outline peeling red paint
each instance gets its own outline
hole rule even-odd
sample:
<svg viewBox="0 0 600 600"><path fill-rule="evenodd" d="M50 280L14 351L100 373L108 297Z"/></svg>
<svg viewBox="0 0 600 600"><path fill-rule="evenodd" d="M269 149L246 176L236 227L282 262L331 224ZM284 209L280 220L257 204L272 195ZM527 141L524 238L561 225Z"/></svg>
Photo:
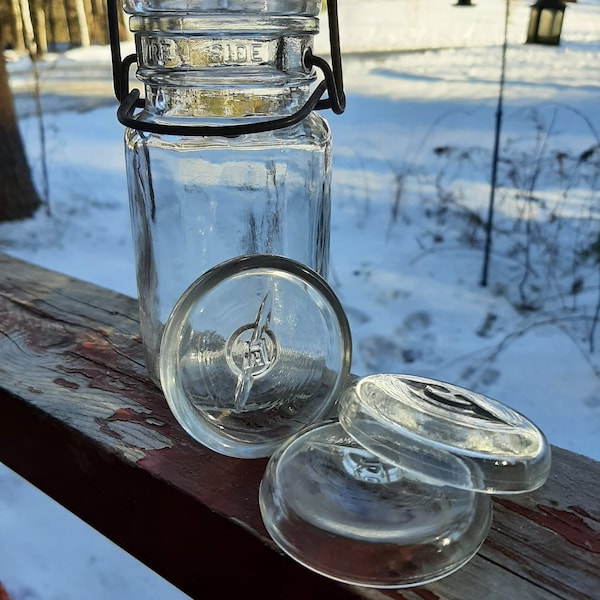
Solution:
<svg viewBox="0 0 600 600"><path fill-rule="evenodd" d="M78 383L72 382L60 377L56 378L55 378L53 382L57 385L70 389L76 390L80 387Z"/></svg>
<svg viewBox="0 0 600 600"><path fill-rule="evenodd" d="M553 525L556 532L560 534L572 543L594 553L600 553L600 531L592 529L575 511L564 511L541 505L538 506L541 510L551 517L545 521Z"/></svg>
<svg viewBox="0 0 600 600"><path fill-rule="evenodd" d="M581 507L573 506L569 506L569 509L578 514L579 514L587 519L589 519L600 523L600 519L595 518L582 508Z"/></svg>
<svg viewBox="0 0 600 600"><path fill-rule="evenodd" d="M138 421L141 419L136 419L134 415L140 415L128 408L122 408L117 410L111 415L106 419L109 421Z"/></svg>
<svg viewBox="0 0 600 600"><path fill-rule="evenodd" d="M128 407L126 408L118 408L113 414L106 418L107 421L125 421L138 423L155 427L162 427L166 424L162 420L151 417L148 410L141 410L139 411Z"/></svg>
<svg viewBox="0 0 600 600"><path fill-rule="evenodd" d="M599 521L590 517L586 511L576 506L569 506L569 511L562 510L543 505L537 505L538 512L503 498L496 498L496 502L513 512L520 514L532 521L556 533L571 543L588 551L600 554L600 529L592 528L585 520L597 522Z"/></svg>
<svg viewBox="0 0 600 600"><path fill-rule="evenodd" d="M85 349L86 350L96 350L98 349L101 342L97 339L92 340L94 341L82 341L81 344L81 348ZM105 341L103 344L104 346L108 346L108 345Z"/></svg>

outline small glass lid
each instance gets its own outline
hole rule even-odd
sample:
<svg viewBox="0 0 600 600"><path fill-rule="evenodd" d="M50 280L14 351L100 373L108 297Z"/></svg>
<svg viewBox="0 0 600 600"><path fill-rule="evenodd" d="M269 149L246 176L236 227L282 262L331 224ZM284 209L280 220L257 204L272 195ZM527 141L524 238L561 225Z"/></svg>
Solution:
<svg viewBox="0 0 600 600"><path fill-rule="evenodd" d="M249 458L269 456L282 442L307 425L324 419L347 381L351 359L351 340L348 322L337 297L323 279L304 265L283 257L268 255L253 255L233 259L215 267L196 280L179 299L166 324L160 349L160 369L161 385L171 411L182 426L193 438L213 450L231 456Z"/></svg>
<svg viewBox="0 0 600 600"><path fill-rule="evenodd" d="M362 446L384 460L400 467L425 482L481 492L500 494L520 493L538 488L545 482L549 474L551 459L550 447L543 433L521 414L490 398L457 386L427 378L389 374L370 376L357 380L347 387L340 401L339 420L345 431Z"/></svg>
<svg viewBox="0 0 600 600"><path fill-rule="evenodd" d="M289 440L272 455L260 485L259 498L262 517L268 532L281 549L301 564L327 577L351 584L379 588L403 588L426 584L446 576L465 565L476 553L488 534L492 517L491 498L487 495L446 486L433 485L407 476L404 470L384 461L361 446L335 421L309 427Z"/></svg>

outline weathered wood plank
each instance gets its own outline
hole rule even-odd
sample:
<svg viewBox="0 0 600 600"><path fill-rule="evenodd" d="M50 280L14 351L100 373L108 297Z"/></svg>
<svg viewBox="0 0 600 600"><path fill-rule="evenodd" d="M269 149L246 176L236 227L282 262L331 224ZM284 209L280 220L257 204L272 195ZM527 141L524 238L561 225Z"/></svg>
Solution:
<svg viewBox="0 0 600 600"><path fill-rule="evenodd" d="M265 531L258 508L258 487L265 465L265 460L236 460L213 453L191 440L174 420L160 391L146 378L137 317L137 304L133 299L0 255L0 460L193 597L200 598L206 589L219 588L224 597L257 588L266 598L382 598L476 600L512 597L519 598L599 598L600 574L600 463L554 448L553 472L546 486L534 493L496 499L493 529L478 555L463 570L433 585L402 591L377 591L336 584L301 567L277 552Z"/></svg>

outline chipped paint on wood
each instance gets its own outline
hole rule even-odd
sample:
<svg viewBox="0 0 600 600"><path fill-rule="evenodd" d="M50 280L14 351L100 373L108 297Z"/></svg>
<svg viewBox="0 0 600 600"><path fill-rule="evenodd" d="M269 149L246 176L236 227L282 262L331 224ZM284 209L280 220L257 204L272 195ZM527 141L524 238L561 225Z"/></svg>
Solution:
<svg viewBox="0 0 600 600"><path fill-rule="evenodd" d="M600 553L600 522L592 517L581 508L571 506L566 510L561 510L541 504L537 505L535 510L523 506L505 498L499 498L495 501L503 506L548 529L559 535L572 544L594 553Z"/></svg>

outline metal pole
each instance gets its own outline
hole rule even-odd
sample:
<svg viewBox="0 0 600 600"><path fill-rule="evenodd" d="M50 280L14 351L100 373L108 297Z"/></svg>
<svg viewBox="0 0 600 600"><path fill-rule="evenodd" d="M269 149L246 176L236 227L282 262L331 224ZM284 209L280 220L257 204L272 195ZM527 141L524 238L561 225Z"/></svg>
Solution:
<svg viewBox="0 0 600 600"><path fill-rule="evenodd" d="M504 38L502 52L500 83L498 100L495 123L495 134L492 161L491 186L486 225L486 236L484 250L484 258L481 282L482 287L487 286L492 239L495 196L497 181L497 174L499 147L503 110L503 98L505 78L509 14L510 6L510 0L505 0L506 5L504 29Z"/></svg>

